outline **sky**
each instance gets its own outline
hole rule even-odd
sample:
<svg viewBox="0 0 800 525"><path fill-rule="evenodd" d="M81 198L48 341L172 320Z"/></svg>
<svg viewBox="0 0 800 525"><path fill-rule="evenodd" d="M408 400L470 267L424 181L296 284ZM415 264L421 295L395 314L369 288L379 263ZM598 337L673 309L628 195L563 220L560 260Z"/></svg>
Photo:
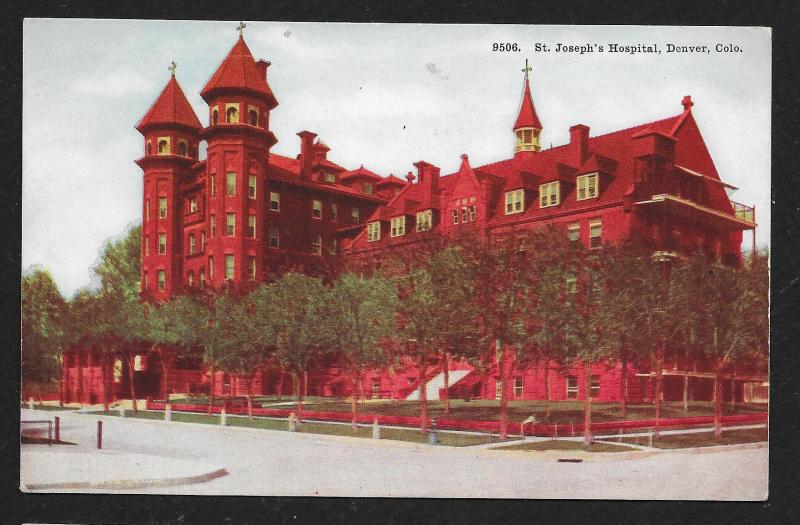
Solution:
<svg viewBox="0 0 800 525"><path fill-rule="evenodd" d="M313 130L330 148L329 159L352 170L361 164L383 176L403 176L420 159L442 167L442 174L456 171L464 152L474 167L513 155L513 124L520 106L525 59L530 60L533 99L543 127L542 147L569 143L569 126L580 123L590 126L592 136L679 114L683 95L693 96L693 112L721 178L739 188L732 200L756 206L758 246L768 246L770 227L771 34L769 29L721 27L456 25L254 22L248 22L243 35L256 59L270 60L269 83L280 104L271 114L271 128L279 140L271 151L293 157L299 152L298 130ZM142 171L133 161L143 154L143 138L134 128L168 81L170 62L177 61L177 78L203 125L208 123L208 109L198 93L236 42L238 22L56 19L26 19L23 31L23 125L22 270L38 264L48 269L65 297L94 282L91 270L105 241L116 239L141 219ZM658 44L661 54L607 53L609 45ZM557 43L575 45L602 44L607 52L554 52ZM688 46L708 45L711 53L666 53L667 44ZM519 51L493 51L493 43L518 43ZM739 46L740 52L716 53L716 44ZM536 52L535 43L548 45L550 52ZM747 231L743 248L752 246Z"/></svg>

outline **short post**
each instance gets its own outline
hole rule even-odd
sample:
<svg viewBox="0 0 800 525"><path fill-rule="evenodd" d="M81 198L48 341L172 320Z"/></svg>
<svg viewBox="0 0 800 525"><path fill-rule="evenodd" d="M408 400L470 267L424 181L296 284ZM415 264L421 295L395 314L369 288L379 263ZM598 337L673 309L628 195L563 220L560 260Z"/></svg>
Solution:
<svg viewBox="0 0 800 525"><path fill-rule="evenodd" d="M649 435L649 447L651 447L652 449L653 443L654 430L652 428L651 431Z"/></svg>
<svg viewBox="0 0 800 525"><path fill-rule="evenodd" d="M429 436L429 444L435 445L439 442L438 440L436 426L436 417L430 419Z"/></svg>
<svg viewBox="0 0 800 525"><path fill-rule="evenodd" d="M227 424L227 414L225 408L222 408L220 412L220 425L222 426L226 426Z"/></svg>
<svg viewBox="0 0 800 525"><path fill-rule="evenodd" d="M28 406L29 404L29 409L33 410L34 408L34 399L33 397L29 397Z"/></svg>
<svg viewBox="0 0 800 525"><path fill-rule="evenodd" d="M166 421L171 422L172 420L172 408L171 404L166 404L165 406L164 419Z"/></svg>
<svg viewBox="0 0 800 525"><path fill-rule="evenodd" d="M60 417L55 415L54 420L54 438L56 442L60 442Z"/></svg>
<svg viewBox="0 0 800 525"><path fill-rule="evenodd" d="M288 430L291 432L296 432L297 430L297 418L294 412L290 412L289 416L288 417Z"/></svg>
<svg viewBox="0 0 800 525"><path fill-rule="evenodd" d="M372 438L375 439L381 439L381 432L380 425L379 425L377 417L375 417L373 422L372 431Z"/></svg>
<svg viewBox="0 0 800 525"><path fill-rule="evenodd" d="M102 420L98 420L97 423L97 449L102 449L102 430L103 424Z"/></svg>
<svg viewBox="0 0 800 525"><path fill-rule="evenodd" d="M119 417L123 418L126 417L126 409L123 407L121 406L118 408L119 412Z"/></svg>

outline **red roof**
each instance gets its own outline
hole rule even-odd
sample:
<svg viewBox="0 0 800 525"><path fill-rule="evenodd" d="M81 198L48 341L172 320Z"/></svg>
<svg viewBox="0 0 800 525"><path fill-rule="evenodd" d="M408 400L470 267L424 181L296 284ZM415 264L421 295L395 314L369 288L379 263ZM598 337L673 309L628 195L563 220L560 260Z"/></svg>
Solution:
<svg viewBox="0 0 800 525"><path fill-rule="evenodd" d="M524 91L520 111L514 126L514 130L525 127L531 127L542 130L542 126L535 109L532 99L528 78L526 77L524 83Z"/></svg>
<svg viewBox="0 0 800 525"><path fill-rule="evenodd" d="M162 125L177 125L199 130L202 126L176 79L173 75L158 97L135 128L141 132L150 127Z"/></svg>
<svg viewBox="0 0 800 525"><path fill-rule="evenodd" d="M221 89L241 89L253 92L271 99L277 105L274 96L263 75L260 71L252 54L241 35L236 43L200 93L204 99L213 91Z"/></svg>
<svg viewBox="0 0 800 525"><path fill-rule="evenodd" d="M386 177L381 179L378 183L379 186L389 185L404 186L409 183L391 174Z"/></svg>
<svg viewBox="0 0 800 525"><path fill-rule="evenodd" d="M360 178L369 179L376 181L386 180L379 175L367 169L362 165L358 169L349 171L340 175L340 180L347 180Z"/></svg>

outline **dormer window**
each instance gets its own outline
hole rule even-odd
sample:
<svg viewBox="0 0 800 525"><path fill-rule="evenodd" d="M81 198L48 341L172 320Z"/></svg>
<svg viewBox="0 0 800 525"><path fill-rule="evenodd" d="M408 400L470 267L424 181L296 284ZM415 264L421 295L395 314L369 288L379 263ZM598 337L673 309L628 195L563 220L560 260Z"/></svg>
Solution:
<svg viewBox="0 0 800 525"><path fill-rule="evenodd" d="M391 226L390 237L396 237L405 235L405 228L406 216L399 216L391 219Z"/></svg>
<svg viewBox="0 0 800 525"><path fill-rule="evenodd" d="M577 187L577 200L584 200L594 198L598 196L598 173L592 173L590 174L578 176L576 181Z"/></svg>
<svg viewBox="0 0 800 525"><path fill-rule="evenodd" d="M326 171L323 175L324 179L325 182L334 183L336 182L336 178L335 174L327 172Z"/></svg>
<svg viewBox="0 0 800 525"><path fill-rule="evenodd" d="M158 155L168 155L170 152L170 141L169 137L159 137L158 142Z"/></svg>
<svg viewBox="0 0 800 525"><path fill-rule="evenodd" d="M432 229L432 210L425 210L416 213L416 232L428 231Z"/></svg>
<svg viewBox="0 0 800 525"><path fill-rule="evenodd" d="M371 183L365 182L363 183L362 184L362 191L364 194L371 195L373 192L373 187Z"/></svg>
<svg viewBox="0 0 800 525"><path fill-rule="evenodd" d="M506 192L505 197L505 214L508 215L522 212L524 208L524 190L522 189Z"/></svg>
<svg viewBox="0 0 800 525"><path fill-rule="evenodd" d="M540 208L555 206L560 204L560 184L558 180L540 185L539 188Z"/></svg>
<svg viewBox="0 0 800 525"><path fill-rule="evenodd" d="M239 103L227 103L226 106L226 123L230 124L239 123Z"/></svg>
<svg viewBox="0 0 800 525"><path fill-rule="evenodd" d="M376 221L368 224L367 231L367 242L374 242L380 240L380 236L381 230L380 221Z"/></svg>

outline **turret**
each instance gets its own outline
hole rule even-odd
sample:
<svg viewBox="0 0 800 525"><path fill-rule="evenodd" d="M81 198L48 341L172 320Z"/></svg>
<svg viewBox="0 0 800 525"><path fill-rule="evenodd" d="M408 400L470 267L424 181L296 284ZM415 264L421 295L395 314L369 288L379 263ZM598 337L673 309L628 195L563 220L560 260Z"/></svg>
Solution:
<svg viewBox="0 0 800 525"><path fill-rule="evenodd" d="M519 113L513 128L515 135L515 157L518 157L525 152L536 152L540 151L540 135L542 130L542 126L535 109L532 98L529 81L529 73L531 70L526 59L526 67L522 70L524 73L524 82L522 99Z"/></svg>

